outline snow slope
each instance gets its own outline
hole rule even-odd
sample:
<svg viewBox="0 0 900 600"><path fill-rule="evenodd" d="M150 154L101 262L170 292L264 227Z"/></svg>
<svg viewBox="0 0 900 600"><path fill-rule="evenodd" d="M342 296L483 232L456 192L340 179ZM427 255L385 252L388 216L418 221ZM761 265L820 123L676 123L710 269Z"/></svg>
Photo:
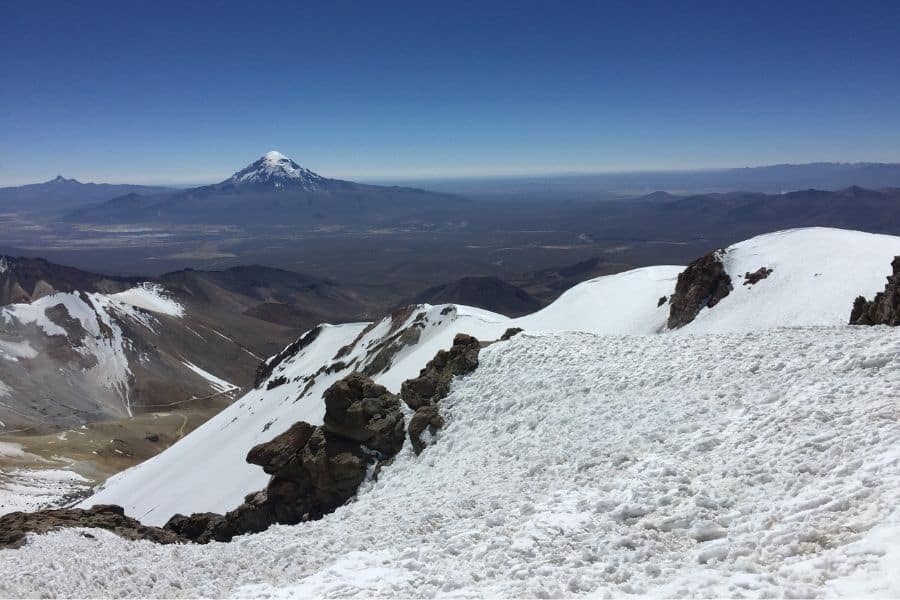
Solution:
<svg viewBox="0 0 900 600"><path fill-rule="evenodd" d="M128 514L149 524L162 525L175 513L225 512L237 506L246 494L264 487L268 477L258 468L243 461L250 448L281 433L300 420L320 425L325 412L321 397L327 387L354 369L362 370L378 362L378 348L400 332L412 328L420 330L417 342L405 345L390 357L389 366L372 372L374 379L396 393L403 381L416 375L438 350L448 348L457 333L464 332L483 340L497 340L508 327L521 327L533 335L572 331L606 334L648 335L663 332L669 306L657 304L660 297L672 294L681 266L658 266L602 277L575 286L549 306L529 316L511 319L469 306L422 306L396 320L390 316L371 326L364 323L324 327L321 334L298 355L283 362L268 381L283 377L287 381L269 390L266 385L252 391L197 430L155 458L111 478L83 506L105 503L121 504ZM797 324L838 326L846 322L853 298L861 293L871 295L881 287L892 256L900 253L900 238L828 229L806 229L761 236L727 249L726 262L736 289L713 309L705 309L695 321L677 332L677 337L698 332L737 332ZM738 275L762 266L774 268L772 275L753 286L742 286ZM338 356L343 347L352 346L344 356Z"/></svg>
<svg viewBox="0 0 900 600"><path fill-rule="evenodd" d="M704 309L689 327L691 332L747 331L753 329L783 326L845 324L848 320L853 301L859 295L870 297L884 288L885 278L891 271L891 259L900 254L900 237L826 228L808 228L777 232L756 237L728 248L725 253L724 264L735 289L712 309ZM743 275L761 267L773 268L772 274L754 285L743 285Z"/></svg>
<svg viewBox="0 0 900 600"><path fill-rule="evenodd" d="M484 349L478 370L456 381L443 405L448 424L419 458L406 446L378 480L363 487L357 500L318 522L278 527L225 544L177 547L128 542L96 530L89 539L72 530L36 537L20 551L0 551L0 596L140 597L544 597L625 595L758 597L860 595L897 596L896 557L900 499L900 333L896 329L837 327L783 329L718 335L615 336L580 333L520 336ZM358 326L326 334L350 338Z"/></svg>

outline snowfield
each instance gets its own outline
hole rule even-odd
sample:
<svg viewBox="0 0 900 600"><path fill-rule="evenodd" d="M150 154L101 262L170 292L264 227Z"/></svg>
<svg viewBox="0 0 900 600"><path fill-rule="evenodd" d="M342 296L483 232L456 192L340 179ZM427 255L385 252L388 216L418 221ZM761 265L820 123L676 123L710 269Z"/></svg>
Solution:
<svg viewBox="0 0 900 600"><path fill-rule="evenodd" d="M128 542L99 530L90 539L73 530L33 537L22 550L0 552L0 596L307 597L558 596L643 594L657 596L898 596L900 587L896 572L900 521L900 331L887 328L817 327L715 335L614 336L580 333L521 335L483 350L480 368L455 382L442 407L449 423L419 458L407 446L376 482L365 484L356 500L321 520L203 546L158 546L148 542Z"/></svg>

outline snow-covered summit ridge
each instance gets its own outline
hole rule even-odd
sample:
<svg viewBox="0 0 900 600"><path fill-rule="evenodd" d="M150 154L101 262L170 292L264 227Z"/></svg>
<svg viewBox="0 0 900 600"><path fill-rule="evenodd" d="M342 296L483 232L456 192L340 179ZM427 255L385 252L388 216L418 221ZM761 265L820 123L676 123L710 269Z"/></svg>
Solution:
<svg viewBox="0 0 900 600"><path fill-rule="evenodd" d="M246 494L263 487L268 477L262 470L243 461L248 449L283 432L298 420L320 425L324 414L323 391L353 370L368 370L376 381L396 393L404 380L414 377L438 350L449 348L456 333L467 333L485 341L498 339L508 327L521 327L530 336L545 336L568 332L595 333L597 345L609 336L691 337L709 333L741 336L749 332L799 326L833 327L846 325L855 296L871 295L882 289L893 256L900 253L900 237L821 228L784 231L757 237L725 249L723 260L734 281L736 288L713 308L703 309L695 321L676 331L665 329L669 306L658 299L673 293L681 266L648 267L586 281L570 289L548 307L517 320L472 307L453 305L412 307L403 316L391 315L378 322L322 326L315 340L276 366L267 380L185 438L153 459L115 476L83 505L110 503L124 505L126 512L149 524L161 525L176 512L225 512L237 506ZM742 285L739 276L761 267L773 268L772 275L754 285ZM198 456L205 457L202 472L182 467Z"/></svg>
<svg viewBox="0 0 900 600"><path fill-rule="evenodd" d="M266 153L254 162L236 173L222 183L222 185L259 184L270 185L277 189L288 188L309 191L316 191L324 188L329 180L303 167L288 157L277 151L273 150Z"/></svg>

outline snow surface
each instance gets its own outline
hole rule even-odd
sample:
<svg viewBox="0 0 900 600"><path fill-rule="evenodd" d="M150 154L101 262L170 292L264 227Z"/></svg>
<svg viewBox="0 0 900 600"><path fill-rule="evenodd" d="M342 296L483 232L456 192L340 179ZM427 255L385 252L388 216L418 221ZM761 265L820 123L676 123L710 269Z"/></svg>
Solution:
<svg viewBox="0 0 900 600"><path fill-rule="evenodd" d="M33 538L21 551L0 551L0 596L136 597L543 597L624 595L766 597L900 594L896 570L900 471L900 331L884 327L860 328L842 326L783 329L716 335L615 336L580 333L520 336L484 349L478 370L454 381L450 396L441 403L448 424L419 458L407 447L357 499L321 520L202 546L158 546L148 542L129 542L97 530L91 540L73 529ZM322 335L351 338L359 326L326 328ZM210 480L197 480L194 487L201 494Z"/></svg>
<svg viewBox="0 0 900 600"><path fill-rule="evenodd" d="M191 370L210 382L212 388L221 393L233 391L241 388L208 372L196 365L188 361L182 361L182 363Z"/></svg>
<svg viewBox="0 0 900 600"><path fill-rule="evenodd" d="M51 506L56 506L63 497L78 493L84 493L88 488L88 480L73 471L62 469L32 469L14 468L12 469L0 469L0 516L14 511L32 511ZM4 454L4 446L11 446L12 444L0 443L0 457L22 458L24 454L19 447L19 454Z"/></svg>
<svg viewBox="0 0 900 600"><path fill-rule="evenodd" d="M164 288L160 285L148 282L126 291L110 295L111 298L128 305L152 312L181 318L184 314L184 308L180 303L166 295Z"/></svg>

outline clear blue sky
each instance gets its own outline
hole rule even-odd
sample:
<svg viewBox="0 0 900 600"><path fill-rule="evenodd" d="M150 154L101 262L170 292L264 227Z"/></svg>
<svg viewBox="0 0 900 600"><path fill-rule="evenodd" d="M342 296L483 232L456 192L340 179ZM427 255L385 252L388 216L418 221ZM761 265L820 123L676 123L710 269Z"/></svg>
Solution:
<svg viewBox="0 0 900 600"><path fill-rule="evenodd" d="M102 2L35 2L14 0L0 3L0 185L45 180L59 173L87 181L186 182L220 180L269 149L277 149L324 175L344 177L505 174L736 166L809 161L900 161L900 2L506 2Z"/></svg>

